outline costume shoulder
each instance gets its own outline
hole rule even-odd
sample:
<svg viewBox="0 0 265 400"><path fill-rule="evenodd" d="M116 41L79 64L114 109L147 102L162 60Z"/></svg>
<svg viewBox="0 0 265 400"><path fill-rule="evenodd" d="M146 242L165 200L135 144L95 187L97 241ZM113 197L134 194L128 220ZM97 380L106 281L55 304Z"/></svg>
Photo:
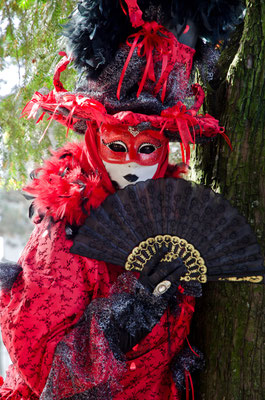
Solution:
<svg viewBox="0 0 265 400"><path fill-rule="evenodd" d="M0 388L0 399L13 399L32 400L36 397L30 397L27 386L34 389L39 397L44 387L51 368L54 353L57 345L67 333L80 319L94 294L99 274L103 275L108 285L108 277L105 273L106 269L105 263L93 260L69 253L73 241L66 239L64 221L59 221L50 228L48 219L44 218L42 222L37 224L18 262L22 269L11 289L2 291L0 299L0 321L3 338L15 368L6 383L9 387ZM17 381L20 387L19 397L15 397ZM3 396L5 392L9 393L7 397Z"/></svg>
<svg viewBox="0 0 265 400"><path fill-rule="evenodd" d="M89 213L90 207L97 207L105 198L108 194L103 187L100 174L91 168L84 143L69 142L63 147L56 151L51 151L52 156L44 162L43 166L38 168L31 173L32 182L22 189L34 197L33 206L34 210L38 215L51 217L55 221L64 219L67 223L78 226L82 224Z"/></svg>

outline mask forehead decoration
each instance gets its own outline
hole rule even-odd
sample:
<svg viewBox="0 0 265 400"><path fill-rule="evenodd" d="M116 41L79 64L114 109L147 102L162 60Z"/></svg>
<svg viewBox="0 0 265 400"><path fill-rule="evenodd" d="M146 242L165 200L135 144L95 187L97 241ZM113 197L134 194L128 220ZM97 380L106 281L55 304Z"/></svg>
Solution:
<svg viewBox="0 0 265 400"><path fill-rule="evenodd" d="M128 128L128 132L134 136L137 136L140 132L140 130L139 130L134 127L129 126Z"/></svg>

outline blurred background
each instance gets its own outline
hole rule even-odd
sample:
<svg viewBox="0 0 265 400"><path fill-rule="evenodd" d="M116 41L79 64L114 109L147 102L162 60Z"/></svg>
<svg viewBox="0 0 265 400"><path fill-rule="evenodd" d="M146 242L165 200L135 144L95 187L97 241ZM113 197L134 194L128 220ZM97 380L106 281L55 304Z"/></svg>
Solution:
<svg viewBox="0 0 265 400"><path fill-rule="evenodd" d="M25 199L20 191L10 190L12 191L6 191L2 188L0 192L0 261L3 262L12 261L17 262L34 226L28 218L28 212L29 202ZM11 362L1 339L0 342L0 375L5 377L5 372L7 367Z"/></svg>

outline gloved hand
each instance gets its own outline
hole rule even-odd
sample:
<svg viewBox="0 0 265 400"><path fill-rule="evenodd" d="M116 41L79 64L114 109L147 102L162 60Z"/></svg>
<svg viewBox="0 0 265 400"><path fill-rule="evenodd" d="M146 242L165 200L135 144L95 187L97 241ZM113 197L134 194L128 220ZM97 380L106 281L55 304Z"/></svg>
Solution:
<svg viewBox="0 0 265 400"><path fill-rule="evenodd" d="M178 258L170 262L162 261L161 260L169 251L167 247L163 244L161 248L157 247L157 251L145 265L138 280L145 289L145 294L139 295L145 297L145 301L149 300L153 305L151 308L153 313L152 318L153 321L159 322L162 314L160 309L155 305L163 304L162 309L166 309L169 300L177 291L180 284L180 277L184 275L188 271L182 260ZM134 335L131 335L127 330L125 326L121 327L119 320L113 320L113 324L115 327L115 336L119 347L123 353L127 352L144 338L152 329L154 325L153 323L148 327L142 327L135 330ZM135 318L143 318L145 322L149 319L147 314L144 318L144 315L139 316L139 305L135 307L131 307L128 312L133 319L133 312L136 311ZM150 313L150 309L143 307L142 314ZM157 297L161 295L162 304L159 298Z"/></svg>
<svg viewBox="0 0 265 400"><path fill-rule="evenodd" d="M187 272L187 268L186 267L180 258L178 258L170 262L162 261L160 260L168 253L168 249L164 244L161 248L157 248L157 253L153 255L151 259L146 263L141 273L138 281L141 283L148 292L147 297L155 299L155 296L161 296L165 308L167 307L167 303L171 296L177 293L178 287L180 283L179 278ZM153 326L148 329L142 328L136 331L134 336L131 335L124 329L116 329L116 336L121 350L125 353L128 351L149 333ZM157 315L157 323L160 319L161 315ZM155 316L156 311L156 307L154 307L153 312ZM144 313L147 310L143 310ZM117 328L117 322L115 327ZM161 289L163 293L160 292Z"/></svg>
<svg viewBox="0 0 265 400"><path fill-rule="evenodd" d="M139 281L148 291L156 296L163 296L163 299L168 299L175 294L180 283L180 277L185 275L187 269L181 258L175 259L169 262L160 260L168 253L168 249L164 244L155 255L153 255L151 259L147 261L143 269L139 278Z"/></svg>

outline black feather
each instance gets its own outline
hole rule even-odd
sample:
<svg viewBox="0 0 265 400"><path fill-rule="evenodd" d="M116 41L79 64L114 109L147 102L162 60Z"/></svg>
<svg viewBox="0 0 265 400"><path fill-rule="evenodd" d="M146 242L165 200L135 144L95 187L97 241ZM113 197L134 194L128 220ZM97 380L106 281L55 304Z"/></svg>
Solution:
<svg viewBox="0 0 265 400"><path fill-rule="evenodd" d="M67 38L67 42L68 52L74 56L76 66L80 69L86 71L90 78L96 78L102 70L114 57L121 43L124 43L126 38L133 32L128 16L122 11L119 0L82 0L69 18L69 23L65 25L63 33ZM234 25L238 23L244 9L241 0L155 0L150 1L144 0L138 0L139 6L143 12L143 16L144 20L149 21L154 20L168 27L178 25L185 27L188 19L194 21L198 30L198 35L214 43L219 40L227 37Z"/></svg>
<svg viewBox="0 0 265 400"><path fill-rule="evenodd" d="M33 170L29 173L31 174L29 175L31 180L37 179L37 170Z"/></svg>
<svg viewBox="0 0 265 400"><path fill-rule="evenodd" d="M27 200L33 200L36 198L33 196L29 195L25 193L22 193L23 197Z"/></svg>
<svg viewBox="0 0 265 400"><path fill-rule="evenodd" d="M176 0L172 2L172 17L176 24L186 25L188 19L193 20L198 28L199 36L211 42L215 43L219 40L227 38L234 26L240 22L241 20L244 8L243 4L241 0Z"/></svg>
<svg viewBox="0 0 265 400"><path fill-rule="evenodd" d="M19 264L10 262L1 262L0 265L0 288L6 290L11 290L11 289L17 278L19 274L22 270L21 266Z"/></svg>
<svg viewBox="0 0 265 400"><path fill-rule="evenodd" d="M119 0L84 0L79 2L78 6L69 18L69 22L65 27L64 34L68 39L68 48L75 58L75 62L76 66L87 71L92 77L94 72L97 73L112 59L120 43L128 36L129 20L123 12L120 6Z"/></svg>
<svg viewBox="0 0 265 400"><path fill-rule="evenodd" d="M32 218L35 212L34 203L32 202L29 208L29 214L28 212L29 219L33 219Z"/></svg>

